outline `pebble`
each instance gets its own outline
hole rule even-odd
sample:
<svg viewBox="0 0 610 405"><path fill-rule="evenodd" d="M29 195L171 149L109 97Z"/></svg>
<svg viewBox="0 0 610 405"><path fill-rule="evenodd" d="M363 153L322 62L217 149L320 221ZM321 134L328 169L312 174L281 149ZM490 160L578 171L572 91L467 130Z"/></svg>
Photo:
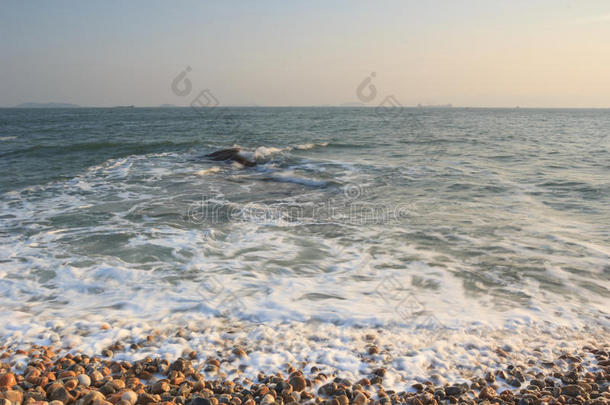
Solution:
<svg viewBox="0 0 610 405"><path fill-rule="evenodd" d="M264 405L269 405L274 403L275 402L275 398L270 394L266 394L261 401L261 404Z"/></svg>
<svg viewBox="0 0 610 405"><path fill-rule="evenodd" d="M496 391L491 387L484 387L479 394L479 398L480 398L484 400L488 399L490 400L496 397L497 395Z"/></svg>
<svg viewBox="0 0 610 405"><path fill-rule="evenodd" d="M15 377L13 373L6 373L1 375L0 376L0 388L10 389L17 384L16 383Z"/></svg>
<svg viewBox="0 0 610 405"><path fill-rule="evenodd" d="M77 378L78 378L79 384L85 387L89 387L91 384L91 379L88 375L84 374L80 374Z"/></svg>
<svg viewBox="0 0 610 405"><path fill-rule="evenodd" d="M18 390L6 390L8 391L0 392L0 398L8 400L15 403L21 403L23 398L23 394Z"/></svg>
<svg viewBox="0 0 610 405"><path fill-rule="evenodd" d="M207 399L206 399L198 396L193 398L186 404L189 405L212 405L211 401Z"/></svg>
<svg viewBox="0 0 610 405"><path fill-rule="evenodd" d="M132 405L135 404L138 398L138 397L135 392L134 392L131 390L126 390L121 396L121 400L122 400L126 401Z"/></svg>
<svg viewBox="0 0 610 405"><path fill-rule="evenodd" d="M319 395L329 396L333 395L337 390L337 386L335 382L331 382L320 387L318 391Z"/></svg>
<svg viewBox="0 0 610 405"><path fill-rule="evenodd" d="M102 394L98 391L92 391L84 397L82 405L91 405L94 403L99 402L105 400L105 398L103 394Z"/></svg>
<svg viewBox="0 0 610 405"><path fill-rule="evenodd" d="M349 403L349 401L346 395L340 395L334 398L338 401L339 405L348 405Z"/></svg>
<svg viewBox="0 0 610 405"><path fill-rule="evenodd" d="M53 401L54 400L60 401L64 403L64 404L70 402L71 402L72 398L71 394L69 392L65 387L61 386L58 387L50 390L50 393L48 393L48 398Z"/></svg>
<svg viewBox="0 0 610 405"><path fill-rule="evenodd" d="M384 377L386 373L386 369L384 368L378 368L374 370L373 369L373 374L378 375L376 376Z"/></svg>
<svg viewBox="0 0 610 405"><path fill-rule="evenodd" d="M300 375L296 375L291 378L290 377L289 383L292 387L294 391L300 392L304 390L307 386L306 381L304 377Z"/></svg>
<svg viewBox="0 0 610 405"><path fill-rule="evenodd" d="M359 392L355 397L353 403L355 405L366 405L368 402L368 398L363 393Z"/></svg>
<svg viewBox="0 0 610 405"><path fill-rule="evenodd" d="M562 394L574 397L585 394L585 390L581 387L577 385L567 385L562 388L561 391Z"/></svg>
<svg viewBox="0 0 610 405"><path fill-rule="evenodd" d="M151 392L154 394L161 394L169 391L171 389L170 388L169 384L165 381L159 381L155 383L154 383L151 388Z"/></svg>

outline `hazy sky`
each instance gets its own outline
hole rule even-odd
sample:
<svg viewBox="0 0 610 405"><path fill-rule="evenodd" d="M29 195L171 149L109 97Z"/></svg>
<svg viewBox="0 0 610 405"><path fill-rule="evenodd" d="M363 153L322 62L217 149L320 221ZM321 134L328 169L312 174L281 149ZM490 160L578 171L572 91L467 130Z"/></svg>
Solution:
<svg viewBox="0 0 610 405"><path fill-rule="evenodd" d="M357 101L356 88L372 72L377 95L366 104L376 105L392 94L403 105L452 103L459 106L487 106L610 107L610 0L589 1L543 0L387 1L174 1L0 1L0 106L10 106L28 101L43 102L55 101L89 105L158 105L164 103L187 105L206 88L224 105L334 105ZM180 97L171 91L172 80L189 65L192 91Z"/></svg>

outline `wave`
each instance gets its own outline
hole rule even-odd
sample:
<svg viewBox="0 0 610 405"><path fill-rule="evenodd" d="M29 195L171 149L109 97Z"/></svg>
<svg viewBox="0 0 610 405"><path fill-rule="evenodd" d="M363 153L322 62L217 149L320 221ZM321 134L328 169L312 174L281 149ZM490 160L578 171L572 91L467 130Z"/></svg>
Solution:
<svg viewBox="0 0 610 405"><path fill-rule="evenodd" d="M290 152L294 150L310 150L316 148L329 146L327 141L322 143L310 143L300 144L293 146L280 147L266 146L260 146L252 150L247 150L236 144L232 147L241 148L240 155L250 160L254 160L258 162L263 162L274 155L280 154L284 152Z"/></svg>
<svg viewBox="0 0 610 405"><path fill-rule="evenodd" d="M17 139L17 137L15 136L6 136L4 137L0 137L0 141L8 141Z"/></svg>

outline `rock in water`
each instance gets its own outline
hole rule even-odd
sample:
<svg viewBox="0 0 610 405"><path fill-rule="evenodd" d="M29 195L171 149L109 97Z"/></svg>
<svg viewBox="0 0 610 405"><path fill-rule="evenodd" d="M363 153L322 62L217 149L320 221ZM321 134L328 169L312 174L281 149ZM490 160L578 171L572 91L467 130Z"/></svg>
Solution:
<svg viewBox="0 0 610 405"><path fill-rule="evenodd" d="M228 149L225 149L217 151L205 156L210 158L215 161L226 161L228 160L237 162L247 167L256 166L256 162L251 161L247 159L239 153L241 149L237 148L232 148Z"/></svg>

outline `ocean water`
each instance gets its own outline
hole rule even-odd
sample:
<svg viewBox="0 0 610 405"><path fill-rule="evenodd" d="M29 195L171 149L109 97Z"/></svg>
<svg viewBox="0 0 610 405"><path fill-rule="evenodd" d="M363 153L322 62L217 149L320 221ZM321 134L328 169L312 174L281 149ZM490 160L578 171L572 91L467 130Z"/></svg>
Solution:
<svg viewBox="0 0 610 405"><path fill-rule="evenodd" d="M252 371L285 363L285 359L321 364L355 376L367 368L353 352L365 346L361 334L374 330L390 357L386 361L396 384L429 372L431 363L446 377L464 374L454 364L468 356L478 359L510 340L514 346L545 342L549 356L558 336L573 336L574 344L590 338L608 341L610 294L610 110L464 109L283 108L213 108L0 109L0 337L10 344L53 342L71 349L97 351L115 340L137 340L154 330L164 343L130 354L134 357L155 352L177 357L188 349L214 352L210 345L255 344L248 364ZM205 154L236 145L259 164L253 168L206 159ZM186 329L189 338L175 337L171 331Z"/></svg>

